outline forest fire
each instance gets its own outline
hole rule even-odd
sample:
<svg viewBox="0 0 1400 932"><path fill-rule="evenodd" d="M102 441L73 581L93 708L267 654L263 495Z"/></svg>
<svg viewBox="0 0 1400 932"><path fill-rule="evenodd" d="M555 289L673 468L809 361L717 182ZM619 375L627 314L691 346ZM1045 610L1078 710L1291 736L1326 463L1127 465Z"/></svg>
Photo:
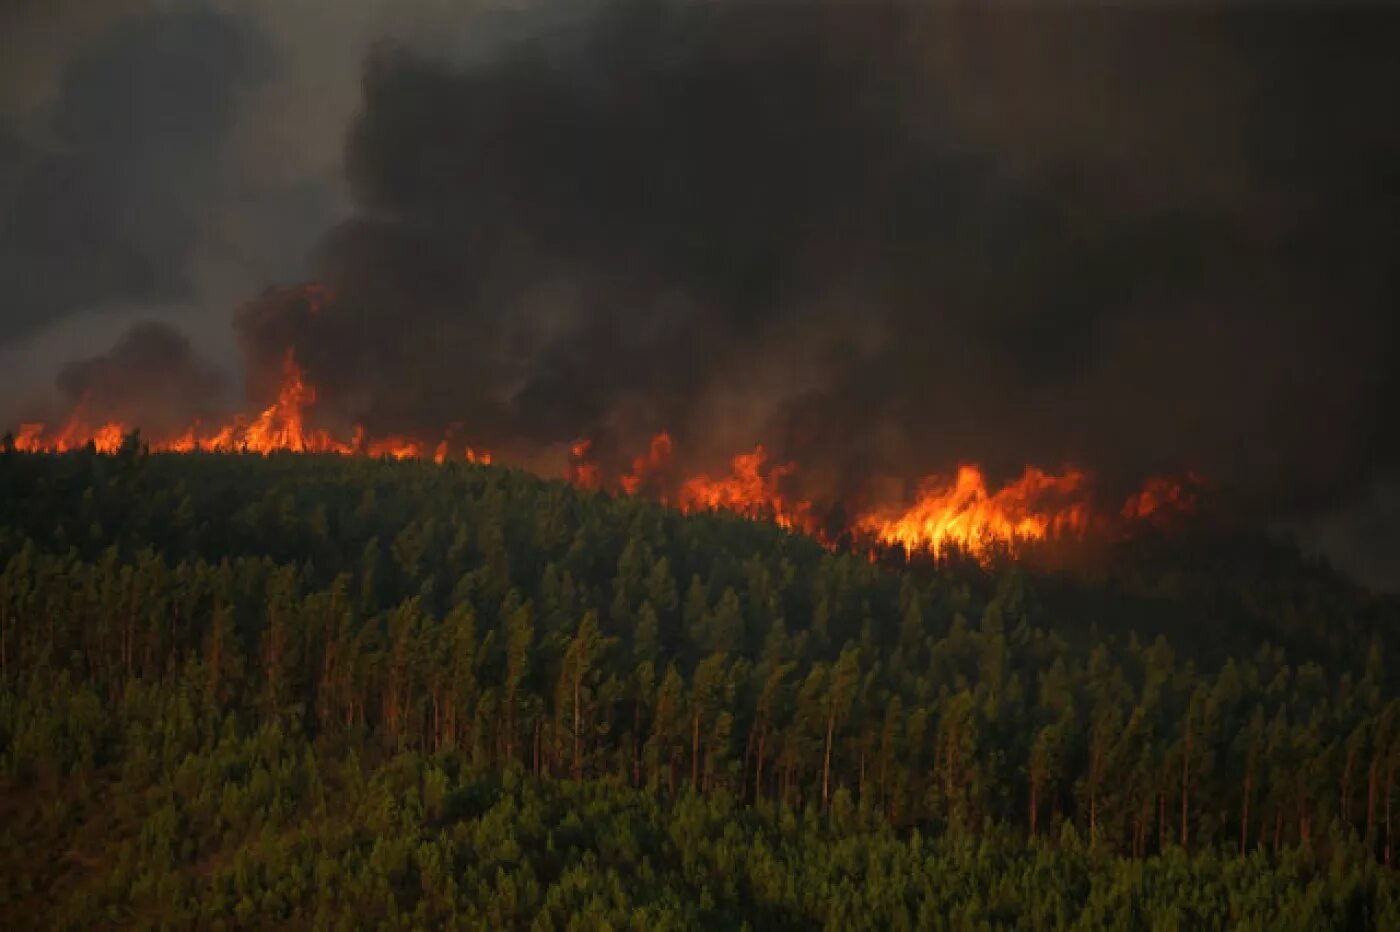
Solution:
<svg viewBox="0 0 1400 932"><path fill-rule="evenodd" d="M736 455L732 461L732 472L729 476L712 479L705 474L688 479L680 488L678 503L682 511L721 510L730 511L754 518L770 520L782 527L809 532L814 528L810 502L786 497L780 489L784 479L795 472L796 466L792 462L775 465L765 470L767 455L763 445L758 445L753 451Z"/></svg>
<svg viewBox="0 0 1400 932"><path fill-rule="evenodd" d="M1018 479L993 492L989 490L984 475L976 465L962 465L951 483L928 477L922 482L917 500L905 510L880 509L859 518L855 527L884 543L902 545L906 551L944 549L950 544L974 553L984 552L996 543L1016 544L1032 541L1081 537L1089 527L1090 509L1082 496L1086 489L1086 476L1072 469L1057 476L1029 466Z"/></svg>
<svg viewBox="0 0 1400 932"><path fill-rule="evenodd" d="M1127 498L1120 513L1123 518L1129 520L1145 520L1163 515L1195 511L1200 491L1209 487L1206 480L1194 472L1188 472L1182 480L1166 477L1151 477L1144 483L1142 489Z"/></svg>
<svg viewBox="0 0 1400 932"><path fill-rule="evenodd" d="M1058 475L1033 467L999 488L992 488L979 466L964 463L951 478L931 476L922 479L912 503L878 503L857 513L844 528L857 538L914 552L941 552L953 547L984 560L1000 548L1016 549L1033 542L1080 539L1090 532L1194 511L1203 481L1192 473L1183 480L1153 476L1123 504L1116 515L1107 515L1091 505L1091 484L1086 474L1070 467ZM584 438L571 444L565 478L580 488L649 497L687 513L722 510L825 539L813 501L794 492L799 471L796 462L772 463L763 444L732 457L728 474L685 476L675 461L675 443L667 431L653 436L645 453L633 459L630 470L609 478L595 458L592 440ZM237 414L211 430L195 422L176 436L144 438L154 452L304 453L443 462L454 459L489 465L492 454L453 441L460 424L453 423L437 443L399 434L370 436L358 425L346 440L307 423L318 396L290 349L284 355L278 397L255 416ZM86 414L89 398L82 399L59 430L49 434L40 423L23 423L12 441L18 451L61 453L91 447L101 454L118 452L132 426L116 421L93 425Z"/></svg>
<svg viewBox="0 0 1400 932"><path fill-rule="evenodd" d="M358 425L348 439L339 439L327 429L314 429L307 426L307 412L316 405L316 390L307 380L292 351L283 356L282 375L276 400L252 417L239 413L211 430L196 422L175 436L143 438L152 451L177 453L206 452L241 452L261 454L284 452L369 456L373 458L416 459L430 456L440 464L452 453L451 431L435 446L419 439L393 434L371 437ZM81 449L91 443L98 453L116 453L134 426L113 420L94 427L86 416L87 402L84 398L57 432L47 434L43 423L23 423L14 439L15 449L24 452L66 452ZM490 463L490 453L466 447L462 457L470 462Z"/></svg>

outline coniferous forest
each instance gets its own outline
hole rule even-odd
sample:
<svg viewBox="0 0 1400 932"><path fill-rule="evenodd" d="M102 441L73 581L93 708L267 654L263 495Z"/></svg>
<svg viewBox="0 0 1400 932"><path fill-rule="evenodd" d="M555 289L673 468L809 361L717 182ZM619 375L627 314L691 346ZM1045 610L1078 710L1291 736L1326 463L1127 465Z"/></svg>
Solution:
<svg viewBox="0 0 1400 932"><path fill-rule="evenodd" d="M1138 540L1117 546L1095 574L1038 572L1016 563L843 552L761 522L716 514L684 516L642 499L596 494L506 468L288 455L148 455L132 437L117 455L0 453L0 908L5 927L746 928L1400 928L1400 703L1396 600L1367 593L1284 541L1226 533Z"/></svg>

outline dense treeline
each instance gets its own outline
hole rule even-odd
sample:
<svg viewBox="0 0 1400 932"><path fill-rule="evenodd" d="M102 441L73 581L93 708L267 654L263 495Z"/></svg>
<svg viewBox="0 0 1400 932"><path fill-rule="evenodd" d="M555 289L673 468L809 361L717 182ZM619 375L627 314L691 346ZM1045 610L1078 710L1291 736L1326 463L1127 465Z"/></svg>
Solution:
<svg viewBox="0 0 1400 932"><path fill-rule="evenodd" d="M292 456L147 456L132 442L117 456L0 454L0 766L8 859L0 908L53 921L326 920L565 926L571 919L644 928L742 921L757 925L1104 924L1395 925L1400 699L1387 659L1395 655L1396 604L1361 592L1283 544L1239 540L1149 541L1120 548L1094 580L950 558L913 561L833 551L765 524L718 515L684 517L642 500L601 496L501 468Z"/></svg>

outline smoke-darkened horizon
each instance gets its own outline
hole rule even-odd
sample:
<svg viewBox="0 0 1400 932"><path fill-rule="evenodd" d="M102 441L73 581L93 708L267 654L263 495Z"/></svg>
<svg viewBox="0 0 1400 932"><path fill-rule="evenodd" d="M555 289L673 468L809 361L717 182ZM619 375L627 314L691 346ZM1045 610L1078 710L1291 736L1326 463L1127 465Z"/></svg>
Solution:
<svg viewBox="0 0 1400 932"><path fill-rule="evenodd" d="M953 10L912 3L608 3L572 8L546 3L475 16L477 27L423 38L451 15L426 8L414 28L363 44L360 100L334 143L343 147L344 210L291 210L303 239L283 271L271 260L243 264L266 278L246 294L223 341L256 403L270 400L289 349L314 387L319 418L380 433L439 436L453 424L475 444L535 460L587 437L603 462L624 463L663 429L699 470L757 444L799 465L809 493L839 496L976 461L1003 478L1029 464L1082 466L1112 486L1191 469L1240 490L1249 509L1267 518L1343 506L1395 475L1400 449L1388 425L1397 397L1396 275L1386 248L1398 232L1400 132L1388 111L1399 73L1394 18L1378 12L1243 8ZM288 14L240 15L209 7L117 17L70 56L39 144L0 125L8 224L0 239L0 271L9 299L0 320L0 343L20 341L102 299L131 304L190 293L194 231L256 228L286 244L281 206L243 209L219 181L233 139L261 138L237 113L239 96L278 82L298 60L268 64ZM219 389L212 366L172 331L170 316L63 366L59 385L136 424L173 393L204 411ZM289 272L323 281L331 296L313 309L294 292L256 292ZM136 56L154 63L148 83L111 81ZM305 188L286 179L262 189L278 205ZM1348 535L1329 535L1329 549L1345 558ZM159 376L121 378L124 364Z"/></svg>

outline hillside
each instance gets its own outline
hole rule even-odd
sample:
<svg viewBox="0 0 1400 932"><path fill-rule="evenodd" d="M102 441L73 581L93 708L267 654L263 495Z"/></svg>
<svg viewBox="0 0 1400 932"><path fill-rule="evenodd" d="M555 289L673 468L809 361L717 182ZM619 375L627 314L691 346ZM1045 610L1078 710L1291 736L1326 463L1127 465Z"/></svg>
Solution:
<svg viewBox="0 0 1400 932"><path fill-rule="evenodd" d="M771 525L719 514L681 515L639 498L605 496L500 467L291 455L147 455L129 442L117 455L0 453L0 912L12 926L185 923L514 927L776 927L1105 926L1326 928L1400 925L1392 823L1400 749L1395 600L1372 596L1281 542L1238 536L1141 539L1116 547L1092 573L1042 573L1016 563L844 553Z"/></svg>

